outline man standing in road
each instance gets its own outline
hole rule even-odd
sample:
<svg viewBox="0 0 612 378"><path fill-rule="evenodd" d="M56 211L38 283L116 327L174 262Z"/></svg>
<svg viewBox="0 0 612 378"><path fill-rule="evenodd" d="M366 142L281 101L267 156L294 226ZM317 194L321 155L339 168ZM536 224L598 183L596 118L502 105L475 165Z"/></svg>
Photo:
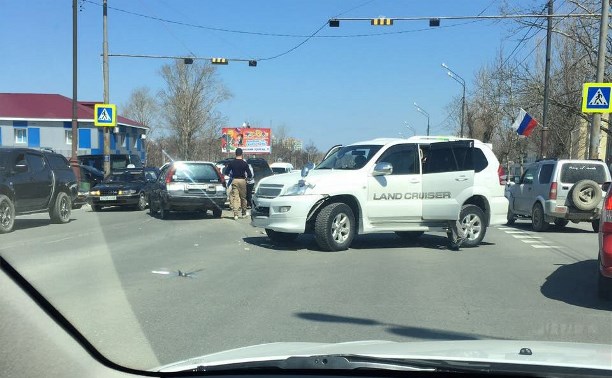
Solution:
<svg viewBox="0 0 612 378"><path fill-rule="evenodd" d="M235 152L236 154L236 158L227 164L224 170L224 174L233 177L230 193L230 206L233 211L235 220L238 220L239 214L243 217L247 215L247 199L246 201L247 180L253 177L248 165L243 159L243 152L241 148L237 148Z"/></svg>

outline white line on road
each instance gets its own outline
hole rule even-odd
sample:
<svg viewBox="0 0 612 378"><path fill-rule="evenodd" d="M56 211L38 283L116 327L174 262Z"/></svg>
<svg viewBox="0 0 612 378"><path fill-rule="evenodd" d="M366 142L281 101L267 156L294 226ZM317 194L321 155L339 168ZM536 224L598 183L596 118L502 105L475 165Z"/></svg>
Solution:
<svg viewBox="0 0 612 378"><path fill-rule="evenodd" d="M561 246L557 246L543 245L532 245L532 247L541 249L544 248L562 248Z"/></svg>
<svg viewBox="0 0 612 378"><path fill-rule="evenodd" d="M74 236L69 236L71 237L67 237L59 239L46 242L45 244L48 244L55 243L67 240L73 239L76 237Z"/></svg>
<svg viewBox="0 0 612 378"><path fill-rule="evenodd" d="M515 238L520 239L542 239L542 237L540 236L522 235L511 235Z"/></svg>
<svg viewBox="0 0 612 378"><path fill-rule="evenodd" d="M520 240L523 242L528 244L533 243L541 243L541 241L539 240Z"/></svg>
<svg viewBox="0 0 612 378"><path fill-rule="evenodd" d="M523 231L504 231L508 234L528 234L527 232Z"/></svg>

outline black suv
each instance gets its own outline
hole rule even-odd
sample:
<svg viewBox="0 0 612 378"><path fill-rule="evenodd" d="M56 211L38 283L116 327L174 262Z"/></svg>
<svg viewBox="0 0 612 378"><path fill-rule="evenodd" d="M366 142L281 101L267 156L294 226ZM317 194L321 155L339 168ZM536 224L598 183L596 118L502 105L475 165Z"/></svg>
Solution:
<svg viewBox="0 0 612 378"><path fill-rule="evenodd" d="M25 148L0 148L0 233L6 233L13 230L15 215L48 212L53 223L67 223L70 219L72 205L77 195L77 182L76 177L67 160L64 156L55 153Z"/></svg>

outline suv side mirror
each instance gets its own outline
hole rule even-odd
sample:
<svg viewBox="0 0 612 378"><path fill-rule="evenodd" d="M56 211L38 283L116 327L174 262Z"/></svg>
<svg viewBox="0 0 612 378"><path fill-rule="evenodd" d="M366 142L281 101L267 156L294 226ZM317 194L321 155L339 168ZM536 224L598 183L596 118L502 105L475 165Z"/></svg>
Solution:
<svg viewBox="0 0 612 378"><path fill-rule="evenodd" d="M313 163L309 162L302 168L301 173L301 177L306 177L308 174L310 170L312 170L315 166Z"/></svg>
<svg viewBox="0 0 612 378"><path fill-rule="evenodd" d="M375 165L372 175L375 176L388 175L392 174L393 170L393 168L391 164L386 162L380 162Z"/></svg>

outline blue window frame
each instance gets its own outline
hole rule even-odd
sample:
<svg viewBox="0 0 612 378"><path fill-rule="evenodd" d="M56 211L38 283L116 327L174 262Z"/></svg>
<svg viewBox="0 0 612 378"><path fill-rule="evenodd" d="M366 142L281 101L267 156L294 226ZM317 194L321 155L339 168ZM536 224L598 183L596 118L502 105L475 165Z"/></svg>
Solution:
<svg viewBox="0 0 612 378"><path fill-rule="evenodd" d="M40 147L40 128L30 127L29 127L27 132L28 136L27 137L28 147Z"/></svg>
<svg viewBox="0 0 612 378"><path fill-rule="evenodd" d="M78 132L78 144L79 148L87 148L87 149L91 148L91 129L79 129Z"/></svg>

